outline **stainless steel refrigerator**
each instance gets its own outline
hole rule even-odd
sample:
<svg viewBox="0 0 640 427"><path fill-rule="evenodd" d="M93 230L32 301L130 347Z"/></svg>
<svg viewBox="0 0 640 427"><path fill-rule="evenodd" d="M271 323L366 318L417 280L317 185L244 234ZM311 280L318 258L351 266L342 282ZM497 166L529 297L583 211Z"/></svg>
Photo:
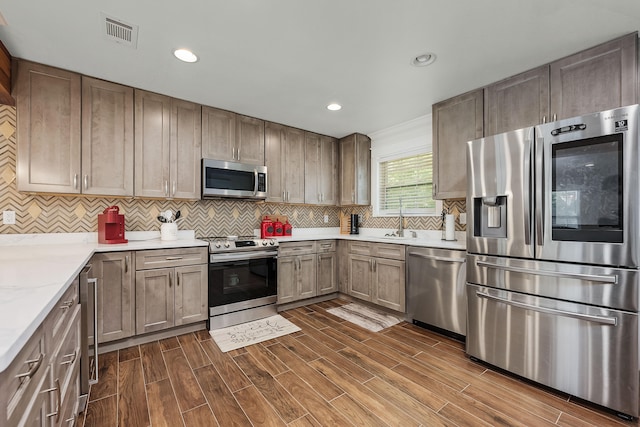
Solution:
<svg viewBox="0 0 640 427"><path fill-rule="evenodd" d="M524 377L615 410L624 416L638 416L640 396L638 334L639 293L638 282L640 222L638 126L639 107L635 105L523 129L469 142L467 150L467 209L469 213L467 232L467 284L468 318L466 349L469 355Z"/></svg>

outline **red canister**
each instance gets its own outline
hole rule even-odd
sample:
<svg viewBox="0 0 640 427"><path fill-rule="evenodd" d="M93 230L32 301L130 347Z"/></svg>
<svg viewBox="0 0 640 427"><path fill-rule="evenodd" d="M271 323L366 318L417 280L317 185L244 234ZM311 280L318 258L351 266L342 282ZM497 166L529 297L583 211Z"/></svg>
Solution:
<svg viewBox="0 0 640 427"><path fill-rule="evenodd" d="M274 236L274 225L270 218L264 218L261 224L261 238L272 237Z"/></svg>
<svg viewBox="0 0 640 427"><path fill-rule="evenodd" d="M283 236L284 231L283 226L283 224L278 220L277 220L273 223L274 231L274 236Z"/></svg>
<svg viewBox="0 0 640 427"><path fill-rule="evenodd" d="M292 228L291 224L287 221L284 225L284 229L283 234L285 236L292 236Z"/></svg>

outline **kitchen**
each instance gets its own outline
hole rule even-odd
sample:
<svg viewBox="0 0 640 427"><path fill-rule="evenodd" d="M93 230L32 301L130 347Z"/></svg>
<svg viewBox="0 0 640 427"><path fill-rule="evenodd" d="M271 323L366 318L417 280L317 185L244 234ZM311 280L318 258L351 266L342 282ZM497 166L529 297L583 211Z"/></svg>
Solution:
<svg viewBox="0 0 640 427"><path fill-rule="evenodd" d="M340 226L340 214L358 213L362 215L363 232L369 228L379 229L382 234L396 230L398 221L397 214L390 217L375 216L370 204L366 203L362 207L342 208L329 204L258 204L248 201L205 201L114 198L99 198L43 195L17 191L12 177L4 178L12 171L10 165L15 163L15 147L20 148L20 144L16 144L15 135L10 135L14 142L1 145L6 152L1 158L4 182L12 182L2 188L2 197L10 200L5 210L16 210L19 216L15 226L3 225L2 232L7 234L77 232L96 232L96 217L106 206L119 205L126 214L127 231L143 231L157 229L159 225L156 218L159 212L169 209L182 211L184 218L180 224L181 230L195 230L197 237L227 235L243 235L250 224L250 229L256 228L262 216L276 213L295 220L294 231L306 228L336 228ZM550 50L540 62L506 66L494 77L475 76L478 80L476 85L471 81L449 93L434 96L433 102L424 102L423 113L429 112L431 104L532 68L636 30L637 26L621 31L617 30L609 36L596 39L591 43L584 42L579 48L571 49L566 47L563 53L553 54ZM311 129L320 134L327 134L342 137L358 130L370 129L369 136L375 135L375 130L391 126L409 118L421 115L406 116L404 120L380 121L380 127L373 128L357 124L356 117L349 117L344 120L353 123L347 128L342 128L336 123L331 132L303 119L295 120L295 112L287 119L256 113L248 107L236 107L202 100L202 104L224 107L239 113L263 117L282 123L291 123L306 129ZM439 232L441 224L438 214L430 217L407 217L407 230L417 230L420 237ZM467 209L465 202L459 199L465 195L457 194L443 201L445 209L464 213ZM158 86L131 82L132 87L149 89L165 94L174 94L170 90L164 91ZM41 60L41 62L67 69L83 70L78 66ZM95 72L85 74L102 77L107 80L125 82L116 75L100 75ZM457 176L440 175L444 182L457 182ZM463 232L465 227L458 222L456 226L458 232ZM9 45L9 39L1 33L4 44ZM2 11L11 25L9 12ZM3 113L9 117L12 109L6 109ZM435 66L443 57L439 54ZM15 116L8 121L15 123ZM457 240L464 242L464 235ZM195 94L191 99L199 100Z"/></svg>

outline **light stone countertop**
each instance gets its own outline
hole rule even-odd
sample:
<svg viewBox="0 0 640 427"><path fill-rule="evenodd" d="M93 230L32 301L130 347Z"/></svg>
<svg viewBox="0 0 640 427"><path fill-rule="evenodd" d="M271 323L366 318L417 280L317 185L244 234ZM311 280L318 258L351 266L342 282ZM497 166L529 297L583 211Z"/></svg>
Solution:
<svg viewBox="0 0 640 427"><path fill-rule="evenodd" d="M0 372L5 370L50 312L94 253L209 246L207 242L196 239L193 231L179 231L178 241L161 241L159 232L127 232L128 244L98 244L97 233L68 233L0 235ZM314 228L310 229L293 229L293 237L277 237L279 242L332 239L363 241L465 250L465 233L456 233L457 241L444 241L440 239L441 231L416 230L418 238L390 238L382 236L394 230L372 229L362 229L359 235L339 234L339 228Z"/></svg>

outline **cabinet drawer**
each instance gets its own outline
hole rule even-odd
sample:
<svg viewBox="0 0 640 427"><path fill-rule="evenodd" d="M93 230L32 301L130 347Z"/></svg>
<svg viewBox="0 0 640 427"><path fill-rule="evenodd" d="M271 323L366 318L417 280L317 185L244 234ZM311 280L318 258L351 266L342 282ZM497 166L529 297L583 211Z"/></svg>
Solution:
<svg viewBox="0 0 640 427"><path fill-rule="evenodd" d="M287 256L309 254L314 254L316 251L316 241L306 241L304 242L291 242L281 243L279 249L279 256Z"/></svg>
<svg viewBox="0 0 640 427"><path fill-rule="evenodd" d="M208 261L208 251L206 247L198 247L194 248L187 248L173 249L136 251L136 271L160 268L164 268L189 265L206 264Z"/></svg>
<svg viewBox="0 0 640 427"><path fill-rule="evenodd" d="M63 334L75 310L78 306L78 282L76 278L68 290L67 290L53 308L45 321L45 325L47 336L47 342L52 344L47 348L54 349L60 342Z"/></svg>
<svg viewBox="0 0 640 427"><path fill-rule="evenodd" d="M383 258L399 260L405 260L405 246L397 244L375 244L373 247L376 257Z"/></svg>
<svg viewBox="0 0 640 427"><path fill-rule="evenodd" d="M61 339L59 346L52 356L52 372L54 380L58 378L60 387L62 387L61 394L65 395L72 378L72 374L76 371L80 360L80 307L78 306L74 311L70 323L66 329L64 335Z"/></svg>
<svg viewBox="0 0 640 427"><path fill-rule="evenodd" d="M6 406L0 413L4 413L5 408L7 420L16 419L27 407L42 379L44 374L47 370L48 358L45 349L45 340L43 330L41 326L33 335L6 370L0 374L0 384L2 384L2 391L1 395L6 396ZM5 425L6 420L0 420L0 425Z"/></svg>
<svg viewBox="0 0 640 427"><path fill-rule="evenodd" d="M316 242L317 252L320 253L331 252L335 252L336 250L336 241L334 240L321 240Z"/></svg>
<svg viewBox="0 0 640 427"><path fill-rule="evenodd" d="M352 241L348 243L348 249L349 253L354 254L361 255L365 255L370 256L375 254L373 248L375 244L368 242L358 242Z"/></svg>

